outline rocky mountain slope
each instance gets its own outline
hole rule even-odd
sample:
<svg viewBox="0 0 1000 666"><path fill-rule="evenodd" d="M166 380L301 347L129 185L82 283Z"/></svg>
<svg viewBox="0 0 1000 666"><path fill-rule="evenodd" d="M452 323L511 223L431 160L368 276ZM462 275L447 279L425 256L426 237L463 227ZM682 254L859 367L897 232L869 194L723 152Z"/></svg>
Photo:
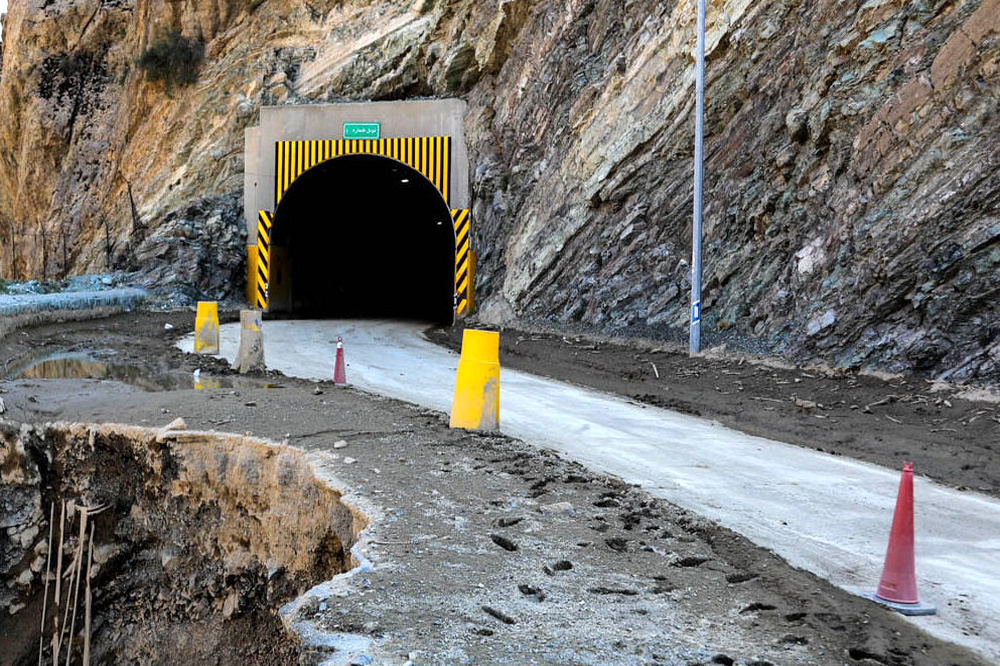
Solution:
<svg viewBox="0 0 1000 666"><path fill-rule="evenodd" d="M552 321L621 334L668 338L684 336L688 306L692 167L694 3L650 0L423 0L400 2L255 0L176 3L162 0L12 0L4 30L0 112L0 274L25 277L157 264L159 281L175 280L197 292L222 295L238 277L242 239L237 205L242 171L242 135L262 104L461 95L469 102L467 128L472 166L481 317L492 322ZM849 4L830 0L709 1L707 50L705 338L849 366L872 366L963 380L1000 381L1000 169L1000 0L874 0ZM204 44L204 61L195 84L171 88L145 79L134 60L170 29Z"/></svg>

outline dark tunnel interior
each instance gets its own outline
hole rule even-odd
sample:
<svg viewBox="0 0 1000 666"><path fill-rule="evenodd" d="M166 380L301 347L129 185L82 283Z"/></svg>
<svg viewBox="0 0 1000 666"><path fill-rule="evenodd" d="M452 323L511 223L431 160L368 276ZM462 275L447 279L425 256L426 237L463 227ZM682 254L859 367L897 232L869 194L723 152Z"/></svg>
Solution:
<svg viewBox="0 0 1000 666"><path fill-rule="evenodd" d="M449 324L453 323L455 240L450 210L437 188L418 171L391 158L365 154L356 154L331 159L313 167L297 178L282 197L274 218L271 238L272 246L288 249L292 312L301 317L393 317Z"/></svg>

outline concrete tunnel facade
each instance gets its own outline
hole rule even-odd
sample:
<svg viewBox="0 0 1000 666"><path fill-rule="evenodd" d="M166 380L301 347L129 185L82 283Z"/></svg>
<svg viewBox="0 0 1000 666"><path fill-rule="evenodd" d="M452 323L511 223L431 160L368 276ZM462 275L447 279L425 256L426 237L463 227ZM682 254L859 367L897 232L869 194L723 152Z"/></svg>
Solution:
<svg viewBox="0 0 1000 666"><path fill-rule="evenodd" d="M306 317L397 317L449 324L471 305L473 255L470 244L468 157L464 137L465 102L458 100L414 101L271 107L261 108L260 125L245 131L244 215L248 234L248 300L268 313Z"/></svg>

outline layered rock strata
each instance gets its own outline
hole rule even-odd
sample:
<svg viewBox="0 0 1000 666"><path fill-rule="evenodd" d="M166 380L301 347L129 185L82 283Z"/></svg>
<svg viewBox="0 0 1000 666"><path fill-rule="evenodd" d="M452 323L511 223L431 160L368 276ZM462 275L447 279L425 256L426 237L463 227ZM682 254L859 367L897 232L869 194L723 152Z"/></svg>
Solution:
<svg viewBox="0 0 1000 666"><path fill-rule="evenodd" d="M689 287L695 7L693 2L574 0L563 2L436 0L380 3L276 0L178 4L155 0L13 0L6 23L0 108L0 268L4 276L55 275L166 260L149 248L150 238L180 245L182 236L156 232L193 201L230 196L240 190L242 135L261 105L461 95L467 102L481 317L496 323L553 322L616 334L680 339L685 335ZM1000 0L876 0L849 6L830 0L726 0L708 3L704 323L706 340L850 366L868 366L963 380L1000 380L997 282L1000 260L999 134ZM145 80L132 61L168 28L205 42L205 62L195 85L171 90ZM202 251L206 266L219 260Z"/></svg>

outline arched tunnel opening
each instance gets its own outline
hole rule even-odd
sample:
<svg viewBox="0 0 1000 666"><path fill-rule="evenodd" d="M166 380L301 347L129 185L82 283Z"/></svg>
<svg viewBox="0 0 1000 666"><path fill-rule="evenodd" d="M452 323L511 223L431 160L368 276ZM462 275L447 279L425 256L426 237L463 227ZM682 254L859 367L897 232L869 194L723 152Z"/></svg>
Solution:
<svg viewBox="0 0 1000 666"><path fill-rule="evenodd" d="M272 256L269 312L281 311L317 318L388 317L452 324L454 315L455 236L449 207L437 188L418 171L392 158L367 154L353 154L327 160L302 173L284 193L275 213L271 235Z"/></svg>

